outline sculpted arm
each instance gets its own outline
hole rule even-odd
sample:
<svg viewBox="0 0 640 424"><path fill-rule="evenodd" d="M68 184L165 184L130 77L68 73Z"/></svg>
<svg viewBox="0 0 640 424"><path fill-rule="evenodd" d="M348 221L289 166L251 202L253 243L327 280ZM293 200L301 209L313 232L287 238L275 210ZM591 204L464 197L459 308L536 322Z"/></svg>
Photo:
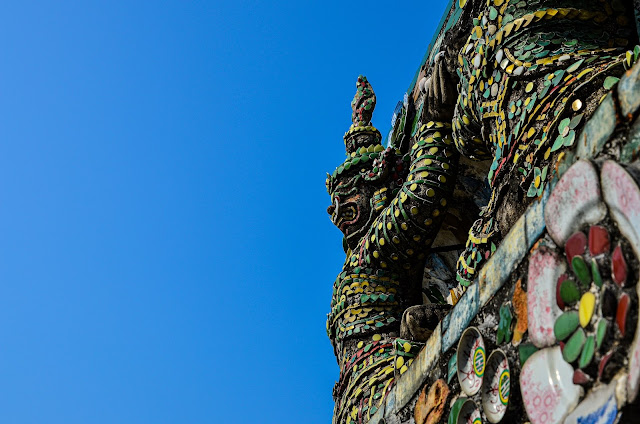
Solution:
<svg viewBox="0 0 640 424"><path fill-rule="evenodd" d="M376 219L361 242L357 252L353 252L358 263L400 270L410 270L424 259L424 250L430 246L438 230L455 183L455 176L459 157L452 140L450 124L430 121L420 129L418 140L412 147L410 154L407 158L409 163L409 175L391 202ZM379 169L388 169L387 164L382 162L389 159L387 154L380 159Z"/></svg>
<svg viewBox="0 0 640 424"><path fill-rule="evenodd" d="M455 93L450 76L446 70L444 60L436 60L434 71L429 83L427 103L422 121L426 123L420 129L408 155L404 156L403 163L390 164L386 162L393 160L393 152L389 149L375 162L373 170L380 174L408 166L409 170L408 176L388 205L383 209L360 242L358 250L354 252L355 260L360 265L372 265L406 272L417 266L423 267L424 252L431 244L439 229L454 188L459 156L452 139L451 120L453 112ZM369 178L381 179L389 176L377 175L371 172Z"/></svg>

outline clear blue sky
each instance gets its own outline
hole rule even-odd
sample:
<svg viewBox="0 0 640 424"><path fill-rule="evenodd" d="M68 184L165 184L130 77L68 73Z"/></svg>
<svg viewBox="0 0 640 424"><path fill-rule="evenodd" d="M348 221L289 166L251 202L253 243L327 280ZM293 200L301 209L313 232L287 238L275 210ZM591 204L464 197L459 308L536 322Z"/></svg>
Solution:
<svg viewBox="0 0 640 424"><path fill-rule="evenodd" d="M367 75L379 98L373 123L386 132L395 105L411 81L445 7L446 1L371 2L213 1L22 1L3 1L0 12L0 423L17 423L329 423L332 412L331 390L339 372L324 328L333 281L342 264L341 236L326 216L325 171L332 171L344 158L342 136L350 124L350 105L358 73Z"/></svg>

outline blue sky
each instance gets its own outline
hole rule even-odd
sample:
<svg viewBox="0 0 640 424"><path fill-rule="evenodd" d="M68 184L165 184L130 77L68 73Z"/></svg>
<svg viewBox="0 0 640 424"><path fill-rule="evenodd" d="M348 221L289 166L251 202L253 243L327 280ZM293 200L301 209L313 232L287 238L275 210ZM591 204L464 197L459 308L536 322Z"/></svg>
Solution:
<svg viewBox="0 0 640 424"><path fill-rule="evenodd" d="M332 283L343 262L340 233L328 221L324 177L344 159L342 136L350 124L350 104L359 72L368 76L379 101L373 123L385 132L393 110L412 79L446 5L446 1L373 2L163 1L21 1L0 4L0 423L328 423L334 407L330 392L339 372L324 330Z"/></svg>

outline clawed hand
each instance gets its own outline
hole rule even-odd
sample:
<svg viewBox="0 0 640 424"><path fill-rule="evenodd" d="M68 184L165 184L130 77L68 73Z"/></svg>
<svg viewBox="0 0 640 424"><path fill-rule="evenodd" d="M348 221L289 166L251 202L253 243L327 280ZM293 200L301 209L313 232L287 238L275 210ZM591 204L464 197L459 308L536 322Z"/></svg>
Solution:
<svg viewBox="0 0 640 424"><path fill-rule="evenodd" d="M439 52L434 61L434 69L430 78L427 80L424 118L423 122L428 121L451 122L455 106L456 96L456 91L454 82L451 73L447 70L444 52Z"/></svg>

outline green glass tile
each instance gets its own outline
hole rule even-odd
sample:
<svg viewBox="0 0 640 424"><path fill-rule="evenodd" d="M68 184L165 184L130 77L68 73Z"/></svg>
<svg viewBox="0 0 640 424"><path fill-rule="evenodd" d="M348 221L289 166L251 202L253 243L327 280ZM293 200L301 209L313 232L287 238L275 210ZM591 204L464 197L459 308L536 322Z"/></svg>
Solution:
<svg viewBox="0 0 640 424"><path fill-rule="evenodd" d="M595 339L593 335L589 335L586 340L581 353L579 361L579 368L584 368L588 366L591 362L593 358L595 351Z"/></svg>
<svg viewBox="0 0 640 424"><path fill-rule="evenodd" d="M571 280L566 280L561 283L560 290L560 294L561 298L565 304L570 305L574 303L580 299L580 292L575 282Z"/></svg>
<svg viewBox="0 0 640 424"><path fill-rule="evenodd" d="M581 283L586 287L591 281L591 277L590 272L582 256L578 255L575 255L572 260L572 267L574 272L578 278Z"/></svg>
<svg viewBox="0 0 640 424"><path fill-rule="evenodd" d="M601 347L608 330L609 324L608 320L604 318L601 318L598 323L596 331L596 348L599 349Z"/></svg>
<svg viewBox="0 0 640 424"><path fill-rule="evenodd" d="M579 356L581 352L586 339L586 334L582 328L578 328L569 339L565 345L563 352L563 356L566 361L570 363L575 361Z"/></svg>
<svg viewBox="0 0 640 424"><path fill-rule="evenodd" d="M568 337L578 328L579 324L579 313L576 311L567 311L560 315L556 320L554 327L554 332L556 339L560 340L564 340Z"/></svg>

